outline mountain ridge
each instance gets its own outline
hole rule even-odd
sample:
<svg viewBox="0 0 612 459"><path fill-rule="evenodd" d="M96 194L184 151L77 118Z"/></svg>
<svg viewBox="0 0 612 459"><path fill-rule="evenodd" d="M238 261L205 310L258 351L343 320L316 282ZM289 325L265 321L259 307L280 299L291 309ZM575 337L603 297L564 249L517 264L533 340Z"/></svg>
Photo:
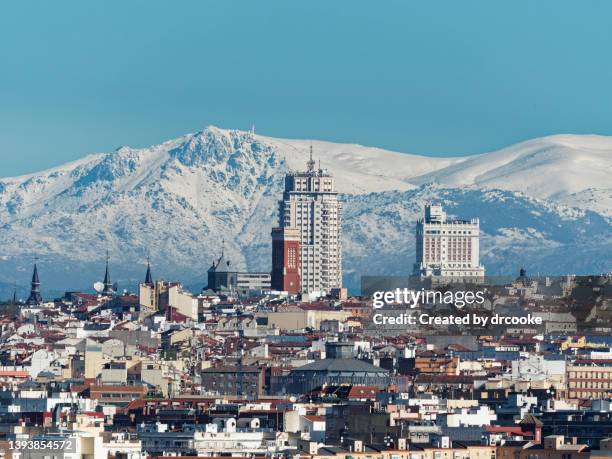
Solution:
<svg viewBox="0 0 612 459"><path fill-rule="evenodd" d="M145 148L121 147L110 153L98 153L36 174L0 179L0 242L5 250L0 260L0 280L11 284L16 277L27 278L29 259L36 253L41 259L82 268L55 272L54 283L67 288L77 283L78 273L90 283L107 248L118 263L130 265L118 271L118 279L130 286L139 279L134 259L144 260L147 254L167 265L159 274L178 279L200 279L226 238L226 251L239 269L269 270L270 230L277 223L277 202L282 193L282 177L290 170L304 169L311 144L322 165L336 177L337 187L346 201L345 229L346 259L353 266L360 267L352 256L360 250L375 254L381 238L396 241L398 232L414 243L401 228L388 224L375 207L368 212L380 218L368 223L381 237L363 240L361 249L354 242L359 232L352 222L356 206L401 206L405 199L443 198L459 202L469 198L481 204L498 192L496 205L503 206L504 199L517 205L512 215L523 215L504 237L510 241L509 234L525 234L527 217L518 204L548 217L584 226L588 215L597 220L598 231L609 234L612 191L602 177L610 167L612 140L571 136L537 139L488 154L454 158L428 158L355 145L303 140L274 139L249 132L211 127ZM569 241L560 241L552 228L543 224L532 230L541 233L542 251L553 242L568 247ZM584 170L562 170L569 156L576 150ZM538 157L538 167L520 167L516 159ZM557 188L554 194L544 186L549 181ZM411 211L409 225L411 229L417 214ZM396 204L381 196L390 192ZM399 263L388 264L390 270L399 269ZM521 178L531 181L528 187L520 184ZM500 169L500 161L514 166ZM578 266L567 261L566 269Z"/></svg>

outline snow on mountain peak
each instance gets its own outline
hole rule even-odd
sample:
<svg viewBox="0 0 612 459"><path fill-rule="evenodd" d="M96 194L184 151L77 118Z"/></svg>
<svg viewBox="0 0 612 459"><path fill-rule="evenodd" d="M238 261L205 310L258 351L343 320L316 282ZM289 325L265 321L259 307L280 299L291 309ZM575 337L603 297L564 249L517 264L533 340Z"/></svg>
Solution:
<svg viewBox="0 0 612 459"><path fill-rule="evenodd" d="M316 159L335 176L337 190L345 195L345 256L354 276L376 263L374 255L388 249L388 266L408 268L412 262L412 224L427 197L444 199L448 206L464 213L482 214L483 230L490 237L483 247L493 269L506 269L515 260L510 250L525 244L511 235L520 234L534 243L529 248L533 263L569 249L570 241L554 228L565 228L576 241L586 234L581 250L606 254L605 235L609 236L612 213L611 165L612 137L556 135L528 141L495 152L465 157L433 158L394 152L359 145L303 140L276 139L248 132L212 127L146 148L121 147L110 153L100 153L37 174L0 180L0 239L5 257L0 263L0 281L12 282L16 264L27 273L25 254L36 253L50 263L74 266L75 272L53 271L66 286L86 275L95 280L97 262L107 247L119 262L129 262L122 275L125 282L138 281L138 270L132 262L149 254L161 263L157 272L175 279L201 279L209 261L217 256L224 238L226 254L239 269L269 270L270 230L277 222L277 203L282 194L283 177L288 170L304 170L311 145ZM494 243L506 244L507 250L493 250ZM389 244L405 244L394 252Z"/></svg>

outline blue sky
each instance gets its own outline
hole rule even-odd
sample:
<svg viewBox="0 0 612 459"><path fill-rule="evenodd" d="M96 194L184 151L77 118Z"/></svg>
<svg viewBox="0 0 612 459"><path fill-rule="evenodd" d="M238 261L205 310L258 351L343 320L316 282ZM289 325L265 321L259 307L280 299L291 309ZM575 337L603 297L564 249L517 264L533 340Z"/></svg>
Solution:
<svg viewBox="0 0 612 459"><path fill-rule="evenodd" d="M259 134L353 142L428 155L457 155L488 151L525 139L555 133L585 133L612 134L612 27L612 1L514 0L510 2L472 1L367 1L351 0L267 1L239 0L158 2L150 0L84 2L2 2L0 14L0 177L31 172L99 151L109 151L121 145L145 146L214 124L222 127L248 129L254 123Z"/></svg>

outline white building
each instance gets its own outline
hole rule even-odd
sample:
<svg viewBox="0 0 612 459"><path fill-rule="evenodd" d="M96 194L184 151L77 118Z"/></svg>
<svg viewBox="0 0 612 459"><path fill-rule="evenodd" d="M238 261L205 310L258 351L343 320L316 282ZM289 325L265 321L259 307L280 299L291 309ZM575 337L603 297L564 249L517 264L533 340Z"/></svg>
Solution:
<svg viewBox="0 0 612 459"><path fill-rule="evenodd" d="M260 291L269 291L271 288L271 274L268 272L238 272L236 280L237 284L236 287L239 292Z"/></svg>
<svg viewBox="0 0 612 459"><path fill-rule="evenodd" d="M483 280L485 271L479 260L479 219L468 220L448 219L441 204L430 204L425 207L424 217L417 220L416 235L416 262L414 266L414 275L425 277L441 278L450 280L479 282Z"/></svg>
<svg viewBox="0 0 612 459"><path fill-rule="evenodd" d="M449 427L490 426L497 418L497 414L486 405L482 405L477 408L464 408L456 410L453 412L446 414L446 416L442 416L442 423Z"/></svg>
<svg viewBox="0 0 612 459"><path fill-rule="evenodd" d="M538 381L549 380L564 382L566 373L566 360L548 360L542 355L527 353L521 353L519 359L512 361L512 378L515 380Z"/></svg>
<svg viewBox="0 0 612 459"><path fill-rule="evenodd" d="M341 205L334 184L334 178L324 169L316 169L311 150L311 155L306 172L289 173L285 178L285 188L283 199L280 203L279 226L298 228L300 236L300 259L301 289L303 293L328 292L333 288L340 288L342 284L342 250Z"/></svg>
<svg viewBox="0 0 612 459"><path fill-rule="evenodd" d="M268 454L277 452L284 447L285 436L269 429L260 428L260 422L258 418L237 420L233 418L221 419L216 417L212 423L206 424L204 430L194 431L193 444L198 456L217 456L223 453L231 453L235 455Z"/></svg>

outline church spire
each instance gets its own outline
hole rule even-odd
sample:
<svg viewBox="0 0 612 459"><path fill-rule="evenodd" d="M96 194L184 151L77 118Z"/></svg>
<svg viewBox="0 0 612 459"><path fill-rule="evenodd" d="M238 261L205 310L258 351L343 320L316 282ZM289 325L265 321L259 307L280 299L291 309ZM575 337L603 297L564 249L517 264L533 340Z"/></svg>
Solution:
<svg viewBox="0 0 612 459"><path fill-rule="evenodd" d="M106 257L106 261L105 274L103 284L104 284L104 288L101 293L104 295L111 295L114 293L109 270L109 258L108 249L107 251Z"/></svg>
<svg viewBox="0 0 612 459"><path fill-rule="evenodd" d="M145 279L145 284L152 285L153 283L152 274L151 272L150 261L149 257L147 257L147 267Z"/></svg>
<svg viewBox="0 0 612 459"><path fill-rule="evenodd" d="M42 298L40 292L40 283L36 261L35 261L33 273L31 283L31 288L30 295L27 301L27 305L36 305L42 303Z"/></svg>

